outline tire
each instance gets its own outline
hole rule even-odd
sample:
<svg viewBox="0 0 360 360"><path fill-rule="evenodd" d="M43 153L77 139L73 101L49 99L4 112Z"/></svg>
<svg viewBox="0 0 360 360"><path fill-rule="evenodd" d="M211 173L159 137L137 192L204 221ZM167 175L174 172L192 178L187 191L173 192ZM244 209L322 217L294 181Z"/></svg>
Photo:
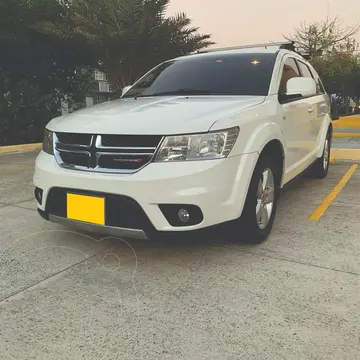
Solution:
<svg viewBox="0 0 360 360"><path fill-rule="evenodd" d="M233 241L240 241L251 244L259 244L265 241L268 237L271 231L275 218L280 191L280 186L282 170L282 161L268 155L261 155L253 173L248 192L241 217L233 221L228 228L228 238ZM260 192L264 187L263 180L267 178L268 187L273 187L273 192L267 192L267 195ZM266 205L266 209L264 204L272 199L271 211L265 211L270 209L270 202ZM273 183L270 178L272 174Z"/></svg>
<svg viewBox="0 0 360 360"><path fill-rule="evenodd" d="M332 138L332 133L330 128L325 139L325 140L323 153L321 157L317 159L315 163L312 166L309 171L309 176L313 178L319 179L323 179L327 176L330 162L330 153Z"/></svg>

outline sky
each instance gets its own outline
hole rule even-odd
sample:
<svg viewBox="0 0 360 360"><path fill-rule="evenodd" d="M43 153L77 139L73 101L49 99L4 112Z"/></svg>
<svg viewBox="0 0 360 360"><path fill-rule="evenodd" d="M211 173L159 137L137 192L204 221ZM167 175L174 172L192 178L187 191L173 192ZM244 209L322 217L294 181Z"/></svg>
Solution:
<svg viewBox="0 0 360 360"><path fill-rule="evenodd" d="M338 15L345 27L360 23L360 0L354 0L231 0L172 0L168 9L169 16L179 12L185 12L193 21L193 25L199 27L201 33L212 34L212 40L217 43L214 47L230 46L278 41L284 41L282 34L288 35L303 22L309 23L326 19L328 12L330 19ZM360 32L357 37L360 42Z"/></svg>

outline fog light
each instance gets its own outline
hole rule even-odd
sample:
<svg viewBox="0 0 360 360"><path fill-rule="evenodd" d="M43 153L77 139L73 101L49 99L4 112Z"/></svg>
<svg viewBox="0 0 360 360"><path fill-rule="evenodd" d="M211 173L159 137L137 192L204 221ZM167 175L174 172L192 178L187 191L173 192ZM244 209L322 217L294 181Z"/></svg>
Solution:
<svg viewBox="0 0 360 360"><path fill-rule="evenodd" d="M174 227L186 227L195 225L200 224L203 220L203 215L201 209L197 205L187 204L159 204L159 207L162 213L170 225Z"/></svg>
<svg viewBox="0 0 360 360"><path fill-rule="evenodd" d="M178 211L178 216L181 222L182 221L183 223L187 223L189 221L190 217L190 216L189 212L185 209L184 210L183 208Z"/></svg>
<svg viewBox="0 0 360 360"><path fill-rule="evenodd" d="M36 199L39 204L42 205L43 190L39 188L36 187L34 192L35 196Z"/></svg>

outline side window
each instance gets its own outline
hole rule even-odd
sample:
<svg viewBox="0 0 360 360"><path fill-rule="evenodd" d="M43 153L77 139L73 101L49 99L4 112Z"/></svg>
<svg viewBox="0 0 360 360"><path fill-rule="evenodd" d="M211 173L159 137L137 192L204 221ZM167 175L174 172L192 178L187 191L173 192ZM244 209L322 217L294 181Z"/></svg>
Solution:
<svg viewBox="0 0 360 360"><path fill-rule="evenodd" d="M312 69L304 63L300 61L298 61L301 72L303 77L310 77L314 79L316 83L317 87L317 93L318 95L326 93L325 92L325 91L322 83L319 76L316 74L315 70Z"/></svg>
<svg viewBox="0 0 360 360"><path fill-rule="evenodd" d="M303 77L308 77L313 78L313 76L308 66L304 63L300 61L298 61L299 66Z"/></svg>
<svg viewBox="0 0 360 360"><path fill-rule="evenodd" d="M319 76L314 69L310 69L314 79L315 79L317 86L317 94L325 94L326 92L324 87Z"/></svg>
<svg viewBox="0 0 360 360"><path fill-rule="evenodd" d="M288 58L285 62L283 69L282 76L279 89L279 93L286 93L286 85L289 79L296 77L300 77L300 73L298 67L294 58Z"/></svg>

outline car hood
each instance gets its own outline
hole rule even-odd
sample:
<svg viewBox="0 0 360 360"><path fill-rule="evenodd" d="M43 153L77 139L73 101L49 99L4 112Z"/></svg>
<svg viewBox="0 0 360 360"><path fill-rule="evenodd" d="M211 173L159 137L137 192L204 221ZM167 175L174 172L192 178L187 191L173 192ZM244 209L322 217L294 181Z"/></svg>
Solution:
<svg viewBox="0 0 360 360"><path fill-rule="evenodd" d="M60 132L90 133L105 134L158 134L162 135L201 132L208 131L215 122L225 117L254 106L263 102L266 97L256 96L188 96L170 97L147 97L135 99L131 98L121 99L104 103L83 109L70 114L53 119L47 126L49 130Z"/></svg>

